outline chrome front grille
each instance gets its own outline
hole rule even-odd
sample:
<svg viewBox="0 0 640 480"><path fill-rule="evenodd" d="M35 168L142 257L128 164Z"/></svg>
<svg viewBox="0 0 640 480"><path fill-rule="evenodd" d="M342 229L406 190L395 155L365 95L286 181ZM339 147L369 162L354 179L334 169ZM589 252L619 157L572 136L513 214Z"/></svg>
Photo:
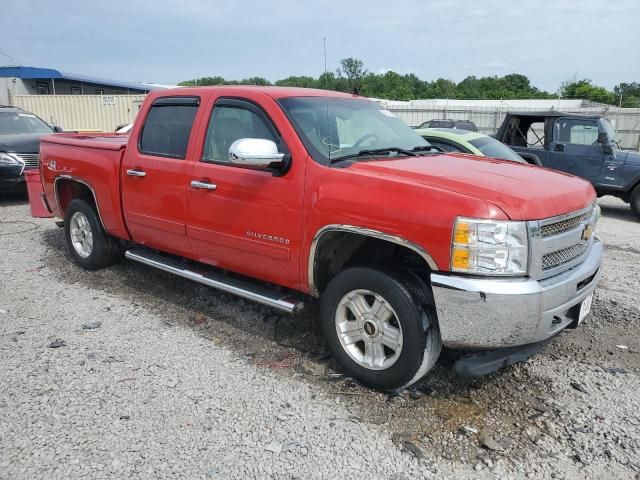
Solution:
<svg viewBox="0 0 640 480"><path fill-rule="evenodd" d="M585 242L586 243L577 244L543 255L542 260L542 270L545 271L555 268L570 262L581 255L587 250L589 243Z"/></svg>
<svg viewBox="0 0 640 480"><path fill-rule="evenodd" d="M541 233L543 237L547 237L555 235L571 230L575 228L583 222L589 219L591 215L591 212L556 222L547 224L541 226Z"/></svg>
<svg viewBox="0 0 640 480"><path fill-rule="evenodd" d="M13 155L21 160L25 163L25 168L39 168L39 153L11 153Z"/></svg>
<svg viewBox="0 0 640 480"><path fill-rule="evenodd" d="M584 209L567 214L536 221L528 222L530 238L530 252L529 275L533 278L541 280L559 274L576 266L586 258L593 242L593 238L585 234L587 225L594 226L596 219L596 212L593 205Z"/></svg>

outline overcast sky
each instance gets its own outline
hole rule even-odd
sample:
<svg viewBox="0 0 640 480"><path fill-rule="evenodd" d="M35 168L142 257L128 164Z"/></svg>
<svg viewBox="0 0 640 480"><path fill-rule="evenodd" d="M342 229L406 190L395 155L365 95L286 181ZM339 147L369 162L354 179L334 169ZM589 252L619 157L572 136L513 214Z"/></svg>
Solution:
<svg viewBox="0 0 640 480"><path fill-rule="evenodd" d="M640 0L456 0L377 0L359 1L337 0L285 0L271 2L267 0L177 0L77 2L62 0L22 0L3 2L0 50L13 57L16 64L56 68L70 72L121 80L173 83L203 76L222 76L231 80L260 75L273 81L291 75L319 75L323 70L323 39L326 35L328 70L335 70L340 58L352 56L362 59L368 71L383 72L389 69L402 73L412 72L427 81L442 77L458 81L469 75L484 76L523 72L536 86L554 92L564 79L587 77L609 89L621 81L640 81ZM0 64L10 64L12 60L0 54Z"/></svg>

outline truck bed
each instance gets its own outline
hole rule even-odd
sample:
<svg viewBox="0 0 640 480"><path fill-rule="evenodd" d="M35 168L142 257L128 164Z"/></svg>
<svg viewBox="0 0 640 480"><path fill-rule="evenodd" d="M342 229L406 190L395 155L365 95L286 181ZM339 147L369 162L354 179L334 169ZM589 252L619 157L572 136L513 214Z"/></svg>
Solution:
<svg viewBox="0 0 640 480"><path fill-rule="evenodd" d="M95 134L63 133L44 137L41 142L78 146L86 148L90 148L108 150L119 150L124 148L128 141L128 135L117 134L113 133Z"/></svg>
<svg viewBox="0 0 640 480"><path fill-rule="evenodd" d="M107 232L125 239L129 237L121 214L120 175L121 162L129 139L128 135L110 134L87 134L67 133L46 136L41 141L40 155L42 183L46 199L55 216L63 217L66 204L73 195L65 186L72 181L79 181L89 189L99 207L100 217Z"/></svg>

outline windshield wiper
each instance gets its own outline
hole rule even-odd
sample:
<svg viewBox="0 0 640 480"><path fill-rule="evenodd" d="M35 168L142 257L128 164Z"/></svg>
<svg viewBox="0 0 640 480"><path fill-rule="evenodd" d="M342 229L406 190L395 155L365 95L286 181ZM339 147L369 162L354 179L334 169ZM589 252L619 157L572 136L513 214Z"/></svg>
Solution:
<svg viewBox="0 0 640 480"><path fill-rule="evenodd" d="M371 149L367 149L361 150L357 153L334 158L330 160L330 164L332 164L346 159L355 158L366 156L370 156L382 154L395 153L403 154L409 156L417 156L416 151L408 150L402 148L396 147L384 147L386 148Z"/></svg>
<svg viewBox="0 0 640 480"><path fill-rule="evenodd" d="M426 146L417 146L410 150L413 152L434 151L439 152L443 152L447 151L442 148L435 145L430 145Z"/></svg>

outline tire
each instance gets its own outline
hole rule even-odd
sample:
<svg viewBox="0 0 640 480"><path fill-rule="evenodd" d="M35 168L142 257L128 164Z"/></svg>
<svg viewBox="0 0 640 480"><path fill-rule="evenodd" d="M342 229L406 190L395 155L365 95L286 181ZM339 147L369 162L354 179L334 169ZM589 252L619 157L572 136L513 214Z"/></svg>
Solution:
<svg viewBox="0 0 640 480"><path fill-rule="evenodd" d="M95 270L109 266L117 262L121 255L121 249L118 241L106 233L97 214L94 206L82 199L74 199L67 208L64 217L64 230L67 247L75 263L87 270Z"/></svg>
<svg viewBox="0 0 640 480"><path fill-rule="evenodd" d="M411 273L392 267L373 268L365 267L352 267L338 274L329 283L321 299L321 317L322 329L330 350L336 360L350 376L367 386L383 390L396 390L404 388L418 381L435 365L441 350L441 340L436 318L433 297L426 285ZM376 316L373 312L382 305L380 315Z"/></svg>
<svg viewBox="0 0 640 480"><path fill-rule="evenodd" d="M638 219L640 219L640 184L634 188L630 197L630 204L632 212L635 214Z"/></svg>

